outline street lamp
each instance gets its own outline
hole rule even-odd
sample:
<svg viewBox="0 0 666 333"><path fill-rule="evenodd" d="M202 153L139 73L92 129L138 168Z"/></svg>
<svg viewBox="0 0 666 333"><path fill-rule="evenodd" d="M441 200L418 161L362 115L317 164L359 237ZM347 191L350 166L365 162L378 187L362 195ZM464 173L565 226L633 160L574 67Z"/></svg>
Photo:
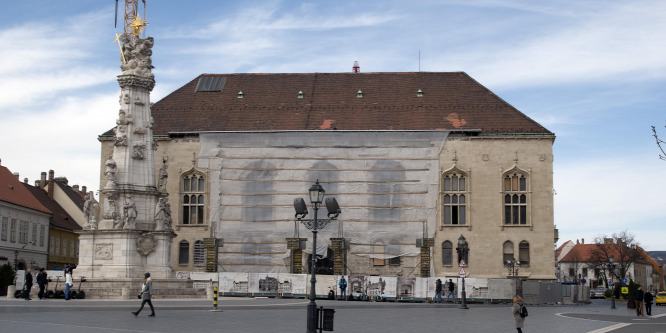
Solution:
<svg viewBox="0 0 666 333"><path fill-rule="evenodd" d="M461 234L458 240L458 246L456 250L458 254L459 266L464 266L460 265L463 260L466 266L467 261L468 263L467 257L469 250L465 237ZM466 302L465 278L463 274L462 279L462 297L460 309L468 309Z"/></svg>
<svg viewBox="0 0 666 333"><path fill-rule="evenodd" d="M509 275L513 281L515 289L517 294L522 296L522 289L521 287L519 291L518 281L517 283L517 277L520 266L520 261L516 260L515 257L510 258L512 259L506 260L505 264L507 265Z"/></svg>
<svg viewBox="0 0 666 333"><path fill-rule="evenodd" d="M611 309L616 309L615 302L615 287L613 281L613 273L615 270L616 265L614 262L614 258L611 254L608 259L607 268L608 268L611 281L610 283L611 289Z"/></svg>
<svg viewBox="0 0 666 333"><path fill-rule="evenodd" d="M294 199L294 206L296 213L295 217L309 229L311 229L313 234L313 247L311 261L311 280L310 301L307 307L307 333L316 333L318 320L317 315L316 300L316 245L318 229L323 229L331 220L335 220L341 212L341 210L335 198L327 198L324 200L325 191L318 181L309 188L310 200L313 206L313 219L303 219L308 213L305 201L301 198ZM328 212L328 219L318 219L317 216L319 207L322 202L325 202Z"/></svg>
<svg viewBox="0 0 666 333"><path fill-rule="evenodd" d="M18 259L19 251L18 249L14 251L15 256L14 261L14 272L17 272L18 270ZM36 244L36 240L25 244L21 249L22 250L24 250L27 245L34 245Z"/></svg>

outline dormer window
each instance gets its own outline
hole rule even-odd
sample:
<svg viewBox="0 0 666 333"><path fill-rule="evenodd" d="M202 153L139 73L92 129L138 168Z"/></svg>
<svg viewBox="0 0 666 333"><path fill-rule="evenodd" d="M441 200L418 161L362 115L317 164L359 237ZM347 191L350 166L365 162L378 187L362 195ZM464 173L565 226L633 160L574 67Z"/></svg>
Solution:
<svg viewBox="0 0 666 333"><path fill-rule="evenodd" d="M363 92L360 90L358 90L357 94L357 98L362 98L363 96Z"/></svg>
<svg viewBox="0 0 666 333"><path fill-rule="evenodd" d="M417 92L417 97L423 97L423 92L420 88Z"/></svg>
<svg viewBox="0 0 666 333"><path fill-rule="evenodd" d="M298 97L296 98L302 99L304 95L302 91L299 91L298 93Z"/></svg>
<svg viewBox="0 0 666 333"><path fill-rule="evenodd" d="M245 96L244 95L242 91L239 91L237 95L237 98L241 99Z"/></svg>

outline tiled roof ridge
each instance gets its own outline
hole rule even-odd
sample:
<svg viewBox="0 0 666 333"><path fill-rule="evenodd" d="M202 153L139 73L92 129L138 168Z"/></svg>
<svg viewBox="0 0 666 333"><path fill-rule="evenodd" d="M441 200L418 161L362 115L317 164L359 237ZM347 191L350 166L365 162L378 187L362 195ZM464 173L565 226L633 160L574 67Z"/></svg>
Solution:
<svg viewBox="0 0 666 333"><path fill-rule="evenodd" d="M46 207L29 191L23 186L24 183L20 182L17 178L7 167L0 165L0 201L3 201L42 212L52 214L52 212Z"/></svg>

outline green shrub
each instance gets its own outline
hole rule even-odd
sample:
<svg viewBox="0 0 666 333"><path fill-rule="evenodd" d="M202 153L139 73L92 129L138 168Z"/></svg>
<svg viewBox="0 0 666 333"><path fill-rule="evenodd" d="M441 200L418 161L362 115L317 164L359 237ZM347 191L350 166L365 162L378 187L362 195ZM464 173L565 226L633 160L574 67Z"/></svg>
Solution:
<svg viewBox="0 0 666 333"><path fill-rule="evenodd" d="M0 266L0 294L2 295L6 295L7 287L13 284L14 283L15 273L12 266L8 264L7 264Z"/></svg>

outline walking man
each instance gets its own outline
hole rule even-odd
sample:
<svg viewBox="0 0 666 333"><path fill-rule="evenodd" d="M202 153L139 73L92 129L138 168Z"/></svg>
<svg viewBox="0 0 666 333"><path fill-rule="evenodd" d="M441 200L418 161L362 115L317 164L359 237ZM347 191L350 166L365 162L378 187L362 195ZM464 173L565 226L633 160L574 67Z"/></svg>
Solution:
<svg viewBox="0 0 666 333"><path fill-rule="evenodd" d="M347 281L346 281L344 276L342 276L340 282L339 280L339 285L341 292L341 298L344 300L346 300L346 295L347 297L346 291L347 285Z"/></svg>
<svg viewBox="0 0 666 333"><path fill-rule="evenodd" d="M636 306L636 315L639 316L644 316L643 312L643 308L644 294L642 290L642 287L639 285L636 291L635 290L634 298Z"/></svg>
<svg viewBox="0 0 666 333"><path fill-rule="evenodd" d="M24 287L25 291L24 297L26 301L31 300L30 296L30 292L33 284L33 278L30 267L26 269L25 278L25 283Z"/></svg>
<svg viewBox="0 0 666 333"><path fill-rule="evenodd" d="M150 277L150 273L146 272L144 276L144 282L141 293L140 292L139 297L142 301L140 308L135 312L131 313L136 317L140 313L146 303L150 306L151 312L150 317L155 317L154 308L152 304L151 299L153 291L152 285L152 281Z"/></svg>
<svg viewBox="0 0 666 333"><path fill-rule="evenodd" d="M48 277L45 268L40 268L38 274L36 278L39 289L38 297L40 300L44 300L46 298L45 294L45 290L48 284Z"/></svg>
<svg viewBox="0 0 666 333"><path fill-rule="evenodd" d="M436 280L435 295L432 302L436 303L441 303L442 301L441 293L442 291L442 283L441 279L438 279Z"/></svg>
<svg viewBox="0 0 666 333"><path fill-rule="evenodd" d="M66 283L65 300L69 300L70 298L70 293L72 285L73 285L72 272L71 268L67 268L66 271L65 275Z"/></svg>
<svg viewBox="0 0 666 333"><path fill-rule="evenodd" d="M651 316L651 306L653 301L653 297L649 289L648 288L644 294L645 312L646 315Z"/></svg>
<svg viewBox="0 0 666 333"><path fill-rule="evenodd" d="M450 296L452 298L454 303L457 303L457 299L455 295L454 296L455 285L452 280L453 279L449 279L448 286L448 292L446 298L446 302L448 302Z"/></svg>

